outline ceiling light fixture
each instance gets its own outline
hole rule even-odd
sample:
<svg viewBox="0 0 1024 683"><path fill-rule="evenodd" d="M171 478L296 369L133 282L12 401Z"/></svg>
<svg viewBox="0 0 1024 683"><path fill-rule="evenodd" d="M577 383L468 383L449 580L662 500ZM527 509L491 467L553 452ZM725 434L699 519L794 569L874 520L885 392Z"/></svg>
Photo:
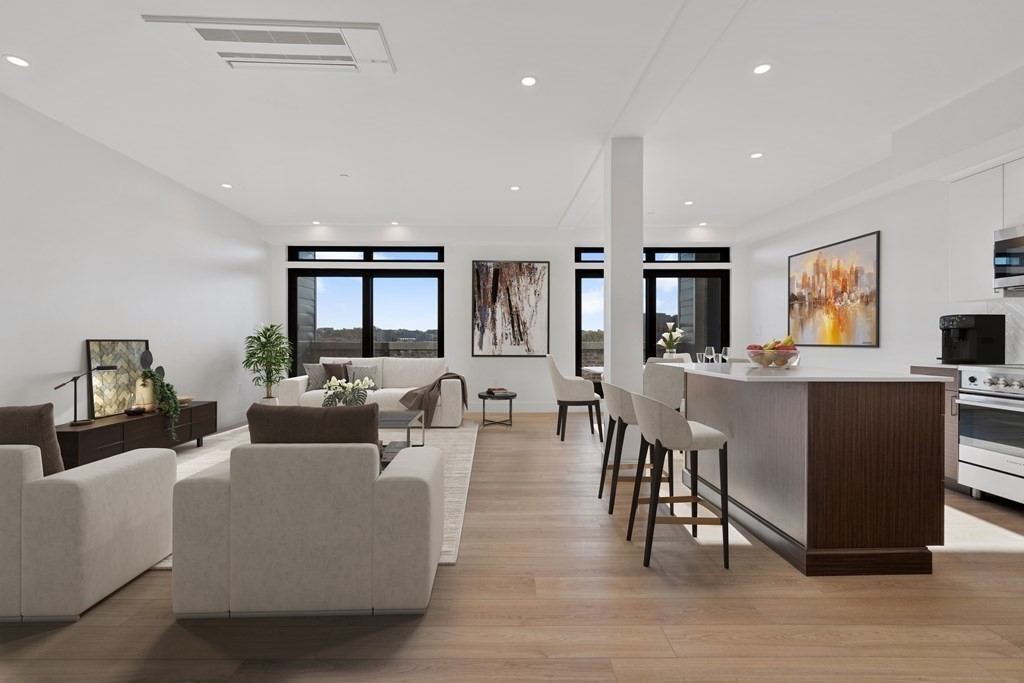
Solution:
<svg viewBox="0 0 1024 683"><path fill-rule="evenodd" d="M13 65L21 67L28 67L30 62L20 57L14 55L8 54L2 55L6 61Z"/></svg>
<svg viewBox="0 0 1024 683"><path fill-rule="evenodd" d="M391 224L393 226L398 226L399 224L400 223L396 221L392 221Z"/></svg>
<svg viewBox="0 0 1024 683"><path fill-rule="evenodd" d="M521 188L518 186L511 186L510 189L512 191L517 192L515 191L520 191Z"/></svg>
<svg viewBox="0 0 1024 683"><path fill-rule="evenodd" d="M691 200L686 200L688 201L684 201L684 205L689 206L693 205L695 203Z"/></svg>
<svg viewBox="0 0 1024 683"><path fill-rule="evenodd" d="M523 86L530 87L534 86L538 80L535 76L528 75L521 78L521 83Z"/></svg>
<svg viewBox="0 0 1024 683"><path fill-rule="evenodd" d="M226 183L222 183L221 186L222 188L227 189L232 189L233 186L230 184Z"/></svg>
<svg viewBox="0 0 1024 683"><path fill-rule="evenodd" d="M766 73L772 69L772 64L761 64L754 68L753 72L758 75L761 75Z"/></svg>
<svg viewBox="0 0 1024 683"><path fill-rule="evenodd" d="M707 226L707 223L705 222L701 222L697 225L701 227Z"/></svg>
<svg viewBox="0 0 1024 683"><path fill-rule="evenodd" d="M750 154L750 158L753 159L758 159L764 157L763 153L757 152L755 153Z"/></svg>

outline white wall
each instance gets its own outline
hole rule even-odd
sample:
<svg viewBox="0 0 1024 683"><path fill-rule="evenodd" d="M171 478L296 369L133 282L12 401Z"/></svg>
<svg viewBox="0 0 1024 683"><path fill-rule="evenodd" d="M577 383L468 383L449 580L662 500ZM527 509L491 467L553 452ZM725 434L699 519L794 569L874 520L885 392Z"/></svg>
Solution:
<svg viewBox="0 0 1024 683"><path fill-rule="evenodd" d="M733 249L734 290L732 312L732 346L739 348L787 333L788 256L875 230L881 230L880 263L880 348L834 348L804 347L801 363L842 368L867 367L904 372L911 363L931 363L940 354L938 320L941 315L986 311L983 303L949 303L948 183L927 181L759 241Z"/></svg>
<svg viewBox="0 0 1024 683"><path fill-rule="evenodd" d="M72 418L72 386L54 392L52 387L85 369L85 338L148 338L156 363L163 366L179 394L219 401L219 426L223 428L244 422L244 411L258 394L240 365L242 341L256 323L269 319L269 254L253 222L106 147L6 97L0 96L0 331L0 405L54 403L58 423ZM85 378L80 383L80 417L85 415Z"/></svg>

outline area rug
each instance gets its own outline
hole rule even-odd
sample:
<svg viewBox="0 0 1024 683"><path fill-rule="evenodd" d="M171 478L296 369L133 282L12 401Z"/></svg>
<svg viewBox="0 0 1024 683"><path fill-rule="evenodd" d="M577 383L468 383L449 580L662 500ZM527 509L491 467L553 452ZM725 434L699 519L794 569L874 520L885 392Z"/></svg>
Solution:
<svg viewBox="0 0 1024 683"><path fill-rule="evenodd" d="M467 498L471 475L479 423L466 420L461 427L453 429L443 428L426 430L426 445L438 447L445 457L444 498L444 535L439 565L454 565L458 557ZM177 479L182 479L227 459L235 446L249 443L249 435L247 426L237 428L206 437L203 448L187 447L178 450ZM405 439L405 430L384 429L379 431L381 440L385 442ZM173 555L154 565L153 569L172 569ZM418 443L421 431L414 429L412 434L413 442Z"/></svg>

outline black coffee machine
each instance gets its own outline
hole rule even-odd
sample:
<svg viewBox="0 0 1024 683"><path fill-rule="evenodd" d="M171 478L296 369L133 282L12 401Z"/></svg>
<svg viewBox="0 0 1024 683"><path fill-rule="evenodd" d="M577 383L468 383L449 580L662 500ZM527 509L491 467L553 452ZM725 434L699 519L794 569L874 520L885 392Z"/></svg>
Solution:
<svg viewBox="0 0 1024 683"><path fill-rule="evenodd" d="M967 364L1000 365L1005 363L1005 316L990 314L968 314L964 315L952 315L940 317L941 345L942 350L941 363L946 364Z"/></svg>

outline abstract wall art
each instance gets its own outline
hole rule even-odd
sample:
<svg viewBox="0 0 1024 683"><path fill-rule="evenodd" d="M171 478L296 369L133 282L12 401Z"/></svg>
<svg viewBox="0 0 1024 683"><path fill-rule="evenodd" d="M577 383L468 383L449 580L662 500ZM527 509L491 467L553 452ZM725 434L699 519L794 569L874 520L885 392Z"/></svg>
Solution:
<svg viewBox="0 0 1024 683"><path fill-rule="evenodd" d="M789 257L788 332L799 346L846 346L879 347L879 264L880 232L876 231L798 254Z"/></svg>
<svg viewBox="0 0 1024 683"><path fill-rule="evenodd" d="M136 382L142 370L141 354L149 348L148 340L87 340L87 363L90 368L100 365L109 365L117 367L117 371L90 373L88 377L89 385L89 417L93 418L119 414L134 401L135 396Z"/></svg>
<svg viewBox="0 0 1024 683"><path fill-rule="evenodd" d="M495 356L544 357L549 351L549 279L550 263L545 261L474 261L472 280L472 356Z"/></svg>

